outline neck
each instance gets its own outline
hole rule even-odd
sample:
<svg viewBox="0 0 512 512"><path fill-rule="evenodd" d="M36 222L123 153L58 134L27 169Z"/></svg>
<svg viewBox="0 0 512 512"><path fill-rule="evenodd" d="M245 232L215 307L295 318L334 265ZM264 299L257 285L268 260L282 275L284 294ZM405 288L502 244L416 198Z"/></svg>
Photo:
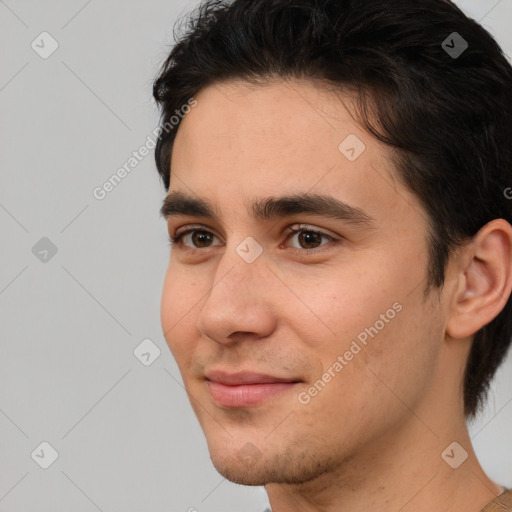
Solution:
<svg viewBox="0 0 512 512"><path fill-rule="evenodd" d="M431 512L435 510L441 512L478 512L504 490L488 478L476 458L466 424L463 420L457 425L449 428L441 421L422 421L424 415L413 413L404 425L396 427L365 446L364 450L342 461L335 471L323 474L313 480L294 485L284 484L268 484L266 488L273 512L361 512L371 510L382 512ZM445 450L455 441L463 447L468 456L455 470L445 460L456 466L464 455L461 448L454 446L453 450ZM448 417L439 414L438 418Z"/></svg>

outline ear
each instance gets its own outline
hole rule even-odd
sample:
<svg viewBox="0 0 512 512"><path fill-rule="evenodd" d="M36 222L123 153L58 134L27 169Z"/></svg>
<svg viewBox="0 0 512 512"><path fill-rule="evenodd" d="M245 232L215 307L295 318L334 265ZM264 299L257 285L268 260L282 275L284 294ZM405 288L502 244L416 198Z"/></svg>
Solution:
<svg viewBox="0 0 512 512"><path fill-rule="evenodd" d="M452 338L461 339L471 336L494 319L502 310L507 302L512 289L512 226L503 219L494 219L481 228L466 248L457 268L458 276L458 283L455 289L451 306L451 313L447 323L446 332Z"/></svg>

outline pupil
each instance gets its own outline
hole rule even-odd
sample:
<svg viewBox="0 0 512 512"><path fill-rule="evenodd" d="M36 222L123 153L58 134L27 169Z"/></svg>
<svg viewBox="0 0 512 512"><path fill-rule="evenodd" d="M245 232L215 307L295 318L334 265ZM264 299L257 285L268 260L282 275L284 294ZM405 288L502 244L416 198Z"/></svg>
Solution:
<svg viewBox="0 0 512 512"><path fill-rule="evenodd" d="M199 238L201 238L204 240L198 242L200 246L201 242L208 242L209 235L207 233L203 232L196 232L193 237L194 243L195 245L199 245L195 243L197 242Z"/></svg>
<svg viewBox="0 0 512 512"><path fill-rule="evenodd" d="M298 235L301 240L305 240L305 244L315 243L315 237L319 243L320 234L319 236L317 233L309 232L304 232Z"/></svg>

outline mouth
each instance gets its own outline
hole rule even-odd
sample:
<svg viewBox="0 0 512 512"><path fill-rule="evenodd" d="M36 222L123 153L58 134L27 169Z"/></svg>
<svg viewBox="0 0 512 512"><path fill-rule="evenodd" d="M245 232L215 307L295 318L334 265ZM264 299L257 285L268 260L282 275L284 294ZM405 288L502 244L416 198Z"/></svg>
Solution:
<svg viewBox="0 0 512 512"><path fill-rule="evenodd" d="M212 401L217 405L224 408L244 408L258 405L265 401L282 393L294 387L302 381L292 378L286 378L258 373L248 372L229 373L220 371L213 371L206 374L206 381Z"/></svg>

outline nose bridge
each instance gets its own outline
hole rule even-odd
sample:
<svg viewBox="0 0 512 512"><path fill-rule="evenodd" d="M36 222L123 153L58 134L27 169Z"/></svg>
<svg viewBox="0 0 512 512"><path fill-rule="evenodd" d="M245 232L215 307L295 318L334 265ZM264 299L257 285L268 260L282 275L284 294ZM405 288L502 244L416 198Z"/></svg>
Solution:
<svg viewBox="0 0 512 512"><path fill-rule="evenodd" d="M231 334L238 331L257 333L264 335L272 325L270 301L272 301L271 289L268 285L268 275L269 271L266 266L263 250L254 239L250 240L245 239L242 243L228 245L215 270L214 282L199 313L198 322L198 327L201 332L210 338L220 341L226 340Z"/></svg>
<svg viewBox="0 0 512 512"><path fill-rule="evenodd" d="M222 281L226 281L223 285L236 286L242 286L248 289L253 286L255 293L258 285L263 279L267 280L269 271L267 267L266 258L263 247L252 236L247 236L241 241L234 236L226 243L226 248L217 268L215 278L215 282L220 284Z"/></svg>

